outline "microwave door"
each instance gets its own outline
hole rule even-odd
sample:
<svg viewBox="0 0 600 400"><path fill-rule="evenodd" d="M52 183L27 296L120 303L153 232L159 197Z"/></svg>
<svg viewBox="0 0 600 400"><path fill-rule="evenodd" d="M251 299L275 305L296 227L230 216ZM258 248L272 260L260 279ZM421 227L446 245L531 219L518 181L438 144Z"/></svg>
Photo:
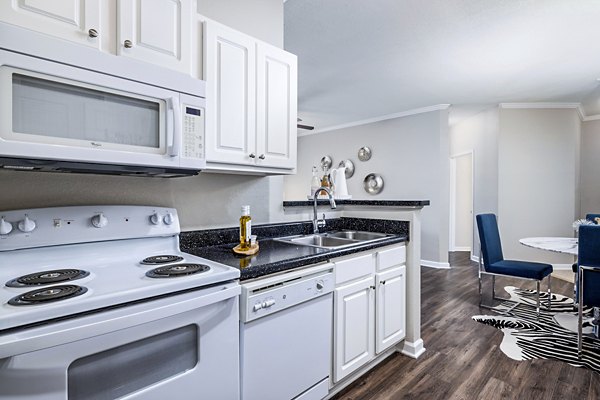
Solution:
<svg viewBox="0 0 600 400"><path fill-rule="evenodd" d="M0 51L0 156L8 157L61 160L65 161L178 168L181 132L181 114L179 110L179 93L148 85L10 52Z"/></svg>

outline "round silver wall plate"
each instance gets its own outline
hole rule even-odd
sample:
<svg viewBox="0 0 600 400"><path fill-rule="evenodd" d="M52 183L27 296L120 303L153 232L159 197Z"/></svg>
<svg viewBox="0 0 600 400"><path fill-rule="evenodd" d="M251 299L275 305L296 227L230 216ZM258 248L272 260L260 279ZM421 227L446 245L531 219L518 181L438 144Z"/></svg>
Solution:
<svg viewBox="0 0 600 400"><path fill-rule="evenodd" d="M345 174L346 180L350 178L354 175L355 169L354 163L351 160L347 159L343 160L339 163L338 167L344 167L345 169Z"/></svg>
<svg viewBox="0 0 600 400"><path fill-rule="evenodd" d="M332 161L333 163L331 156L327 155L321 159L321 166L324 171L326 171L330 169L332 165Z"/></svg>
<svg viewBox="0 0 600 400"><path fill-rule="evenodd" d="M358 152L358 157L360 161L367 161L371 158L372 154L372 150L369 147L365 146L361 148L360 148Z"/></svg>
<svg viewBox="0 0 600 400"><path fill-rule="evenodd" d="M370 194L374 195L378 194L383 190L384 184L383 178L380 175L371 173L367 175L364 179L363 184L365 191Z"/></svg>

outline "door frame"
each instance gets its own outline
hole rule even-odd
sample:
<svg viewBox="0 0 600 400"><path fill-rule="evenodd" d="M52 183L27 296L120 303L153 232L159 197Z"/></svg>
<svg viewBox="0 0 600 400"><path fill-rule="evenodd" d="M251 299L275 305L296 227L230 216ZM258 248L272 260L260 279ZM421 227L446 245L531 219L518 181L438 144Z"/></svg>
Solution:
<svg viewBox="0 0 600 400"><path fill-rule="evenodd" d="M475 186L474 177L474 153L473 149L468 151L462 152L450 155L450 176L449 227L449 251L470 251L470 256L473 257L475 228L474 225L474 190ZM456 207L456 159L470 154L471 158L471 225L472 229L471 236L471 244L470 249L466 247L456 247L456 240L455 230L456 226L456 215L455 211Z"/></svg>

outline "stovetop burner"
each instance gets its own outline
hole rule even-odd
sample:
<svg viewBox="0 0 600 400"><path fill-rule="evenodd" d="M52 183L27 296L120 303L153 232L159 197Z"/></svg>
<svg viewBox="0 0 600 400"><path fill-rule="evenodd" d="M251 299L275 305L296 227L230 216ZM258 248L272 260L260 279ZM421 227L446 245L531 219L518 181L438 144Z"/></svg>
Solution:
<svg viewBox="0 0 600 400"><path fill-rule="evenodd" d="M172 265L161 267L156 268L147 272L146 276L153 278L167 278L191 275L208 271L210 268L209 266L202 264L183 263L181 264Z"/></svg>
<svg viewBox="0 0 600 400"><path fill-rule="evenodd" d="M19 306L24 305L29 305L42 304L57 301L74 297L81 295L87 292L87 288L76 285L59 285L45 288L42 288L27 292L18 296L14 297L8 301L8 304Z"/></svg>
<svg viewBox="0 0 600 400"><path fill-rule="evenodd" d="M169 263L178 262L183 260L183 257L172 255L158 255L156 256L148 257L141 261L141 264L150 265L157 265Z"/></svg>
<svg viewBox="0 0 600 400"><path fill-rule="evenodd" d="M90 272L77 269L58 269L56 270L43 271L21 276L6 283L6 286L11 287L21 287L43 285L69 281L82 278L88 276Z"/></svg>

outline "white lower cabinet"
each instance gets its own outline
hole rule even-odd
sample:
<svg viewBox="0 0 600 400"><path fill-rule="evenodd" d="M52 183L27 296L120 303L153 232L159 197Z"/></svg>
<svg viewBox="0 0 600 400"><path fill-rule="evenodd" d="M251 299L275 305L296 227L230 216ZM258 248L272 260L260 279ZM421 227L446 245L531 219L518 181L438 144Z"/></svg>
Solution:
<svg viewBox="0 0 600 400"><path fill-rule="evenodd" d="M334 346L332 368L332 378L334 385L371 361L378 355L405 338L406 303L405 290L405 246L402 244L365 255L335 261L336 287L334 294Z"/></svg>
<svg viewBox="0 0 600 400"><path fill-rule="evenodd" d="M375 348L377 354L387 349L405 337L406 304L405 299L405 266L401 266L381 273L376 274L376 285L377 289L376 308L376 343Z"/></svg>
<svg viewBox="0 0 600 400"><path fill-rule="evenodd" d="M356 282L341 286L335 289L334 300L334 344L335 342L334 353L335 363L333 380L337 382L362 366L372 359L374 355L374 335L375 317L374 306L375 302L374 291L374 280L371 275Z"/></svg>

